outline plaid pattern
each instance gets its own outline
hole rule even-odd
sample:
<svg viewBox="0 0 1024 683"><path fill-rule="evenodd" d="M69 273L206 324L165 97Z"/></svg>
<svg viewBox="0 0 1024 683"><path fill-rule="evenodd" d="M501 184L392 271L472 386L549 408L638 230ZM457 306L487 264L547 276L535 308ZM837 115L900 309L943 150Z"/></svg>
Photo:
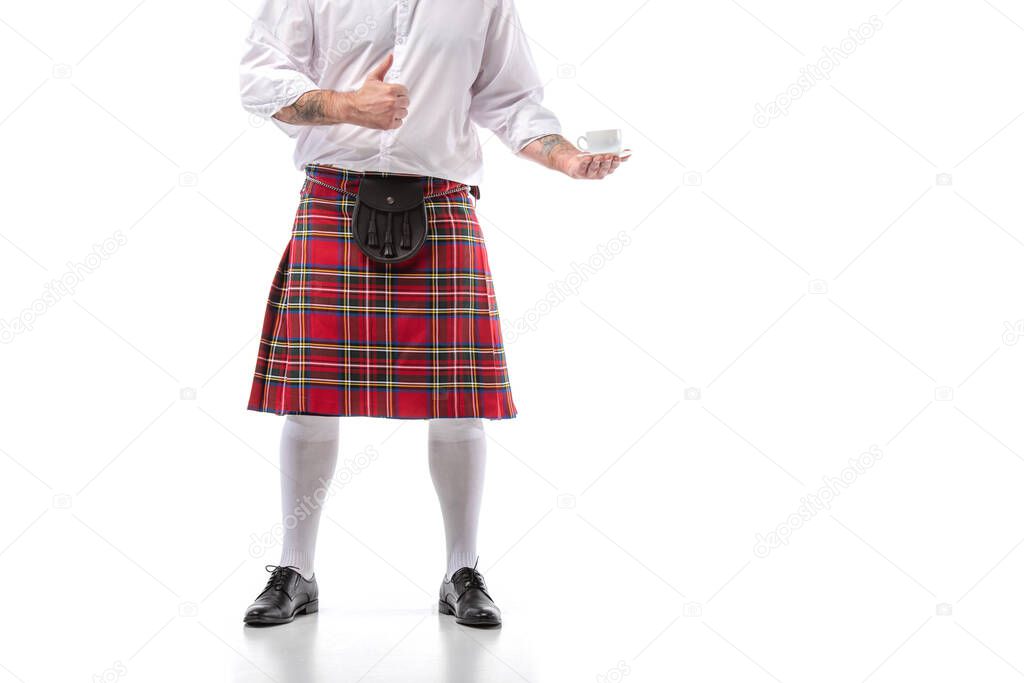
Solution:
<svg viewBox="0 0 1024 683"><path fill-rule="evenodd" d="M309 164L291 237L270 289L248 409L273 413L418 418L481 417L495 419L515 417L516 411L510 392L497 309L483 236L468 187L450 180L428 177L425 188L427 198L428 235L426 243L414 259L397 266L375 264L359 251L349 230L361 173L319 164Z"/></svg>

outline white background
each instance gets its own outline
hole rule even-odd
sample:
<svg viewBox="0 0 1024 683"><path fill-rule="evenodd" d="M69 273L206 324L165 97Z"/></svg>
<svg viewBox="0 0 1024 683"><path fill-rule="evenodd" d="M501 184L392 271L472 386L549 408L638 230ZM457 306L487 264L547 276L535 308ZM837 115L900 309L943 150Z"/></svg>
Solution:
<svg viewBox="0 0 1024 683"><path fill-rule="evenodd" d="M506 617L502 631L469 631L434 613L443 552L440 518L426 468L424 423L344 420L342 463L373 447L380 455L354 475L328 506L318 558L322 612L277 629L244 630L240 620L279 548L253 541L279 524L276 453L281 417L245 411L266 295L290 228L302 176L292 167L290 141L271 125L250 121L237 102L237 60L255 0L110 0L0 5L0 197L0 276L2 280L0 495L0 681L362 680L615 681L1015 681L1023 677L1024 472L1022 412L1024 211L1022 203L1024 8L1009 0L842 2L518 2L551 106L571 139L587 130L619 126L635 155L614 177L598 182L569 180L513 156L484 130L487 170L479 206L505 325L530 318L533 330L506 334L518 420L487 424L490 457L480 564ZM882 28L837 61L829 79L806 82L786 114L758 127L753 115L874 15ZM881 456L807 520L792 521L802 502L874 445ZM629 242L554 307L537 304L622 231ZM791 530L787 543L759 557L754 543L781 525ZM45 301L52 282L63 277L72 288ZM97 260L96 247L123 241Z"/></svg>

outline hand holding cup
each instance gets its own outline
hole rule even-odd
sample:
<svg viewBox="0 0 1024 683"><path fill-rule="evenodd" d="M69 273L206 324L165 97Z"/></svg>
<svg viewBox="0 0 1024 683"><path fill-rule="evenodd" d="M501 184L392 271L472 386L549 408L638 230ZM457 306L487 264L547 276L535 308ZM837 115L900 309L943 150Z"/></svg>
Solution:
<svg viewBox="0 0 1024 683"><path fill-rule="evenodd" d="M590 131L577 139L577 145L582 151L569 161L568 167L565 171L569 177L587 179L601 179L615 171L621 163L627 160L631 154L631 150L622 148L622 135L619 129L602 130Z"/></svg>

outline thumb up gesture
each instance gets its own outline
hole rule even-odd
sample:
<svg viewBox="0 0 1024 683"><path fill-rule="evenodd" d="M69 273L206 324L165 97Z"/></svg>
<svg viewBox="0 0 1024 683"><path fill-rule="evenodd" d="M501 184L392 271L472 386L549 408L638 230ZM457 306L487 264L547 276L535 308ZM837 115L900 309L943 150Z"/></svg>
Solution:
<svg viewBox="0 0 1024 683"><path fill-rule="evenodd" d="M385 83L383 79L393 63L393 53L389 53L385 59L372 70L361 87L351 94L352 114L350 123L369 128L386 130L399 128L408 113L409 100L408 90L404 85L393 83Z"/></svg>

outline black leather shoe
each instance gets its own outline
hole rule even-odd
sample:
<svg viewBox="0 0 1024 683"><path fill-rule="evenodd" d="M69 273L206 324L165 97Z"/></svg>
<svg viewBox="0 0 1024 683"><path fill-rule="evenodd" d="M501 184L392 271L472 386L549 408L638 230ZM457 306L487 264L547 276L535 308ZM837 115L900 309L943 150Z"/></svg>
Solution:
<svg viewBox="0 0 1024 683"><path fill-rule="evenodd" d="M455 572L449 581L442 581L439 602L439 612L443 614L454 615L457 623L470 626L485 627L501 626L501 612L488 593L483 576L473 567L463 567Z"/></svg>
<svg viewBox="0 0 1024 683"><path fill-rule="evenodd" d="M294 567L267 565L266 570L272 573L264 590L247 610L243 622L248 625L272 625L288 623L294 620L295 615L314 613L318 611L318 589L315 576L307 581Z"/></svg>

